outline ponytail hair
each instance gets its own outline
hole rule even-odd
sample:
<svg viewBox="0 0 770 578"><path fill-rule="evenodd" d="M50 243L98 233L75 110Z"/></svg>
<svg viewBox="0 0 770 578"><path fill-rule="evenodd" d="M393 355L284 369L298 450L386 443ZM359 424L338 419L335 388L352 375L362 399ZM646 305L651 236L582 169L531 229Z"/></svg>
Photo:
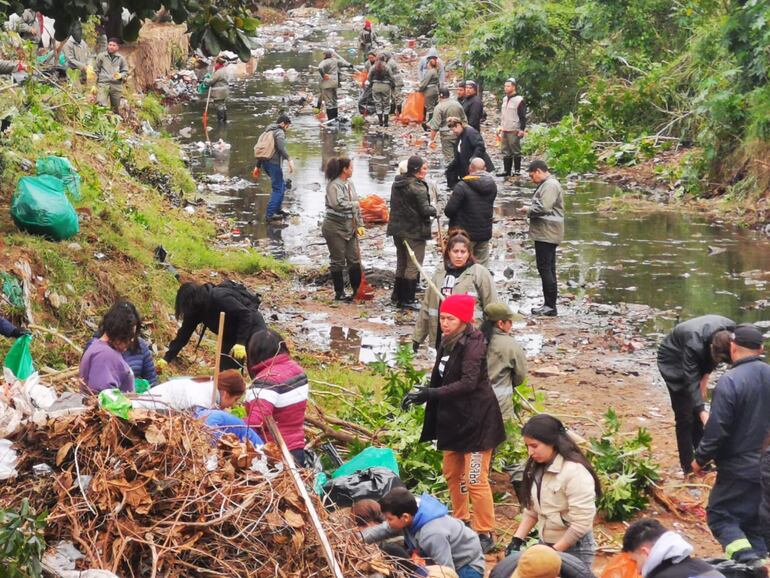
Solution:
<svg viewBox="0 0 770 578"><path fill-rule="evenodd" d="M600 482L593 468L579 448L569 436L566 429L560 420L547 414L539 414L532 417L521 429L522 436L531 438L555 448L556 452L561 455L564 460L578 463L584 466L590 473L594 481L595 491L597 497L602 495ZM522 506L527 509L532 508L532 488L535 478L535 471L539 464L530 457L526 463L523 476L522 491Z"/></svg>
<svg viewBox="0 0 770 578"><path fill-rule="evenodd" d="M328 181L332 181L338 178L346 168L350 167L351 161L348 157L332 157L327 163L325 171L325 176Z"/></svg>

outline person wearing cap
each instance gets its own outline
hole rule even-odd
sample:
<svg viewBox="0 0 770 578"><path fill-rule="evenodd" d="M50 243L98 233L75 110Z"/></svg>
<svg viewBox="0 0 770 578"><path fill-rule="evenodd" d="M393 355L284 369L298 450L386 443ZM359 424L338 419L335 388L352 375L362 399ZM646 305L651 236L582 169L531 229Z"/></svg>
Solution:
<svg viewBox="0 0 770 578"><path fill-rule="evenodd" d="M560 575L562 564L562 560L559 554L553 549L544 545L534 545L521 554L511 578L556 578Z"/></svg>
<svg viewBox="0 0 770 578"><path fill-rule="evenodd" d="M319 109L321 100L325 105L328 122L338 119L338 104L337 91L340 85L339 71L340 67L351 67L352 65L337 54L332 49L327 49L324 53L324 58L319 64L318 69L320 77L320 84L321 94L319 100Z"/></svg>
<svg viewBox="0 0 770 578"><path fill-rule="evenodd" d="M516 94L516 81L513 77L504 82L504 90L505 94L502 100L499 133L501 140L501 150L503 157L504 171L496 176L507 177L511 176L512 169L515 176L520 176L522 158L521 139L525 136L527 108L523 96Z"/></svg>
<svg viewBox="0 0 770 578"><path fill-rule="evenodd" d="M596 500L601 494L600 482L590 463L570 436L561 421L549 414L538 414L529 419L521 431L529 456L525 466L520 497L523 508L522 519L505 553L521 550L531 530L537 526L540 541L559 552L567 552L592 567L596 546L592 530L594 518L597 511Z"/></svg>
<svg viewBox="0 0 770 578"><path fill-rule="evenodd" d="M557 317L557 296L558 290L556 270L556 250L564 237L564 193L561 185L555 176L551 174L545 161L536 160L529 164L528 172L531 180L537 185L530 206L522 209L529 220L529 237L534 241L537 269L541 280L544 299L544 306L532 308L532 314Z"/></svg>
<svg viewBox="0 0 770 578"><path fill-rule="evenodd" d="M266 208L266 223L280 221L288 215L282 208L286 186L283 171L283 161L287 160L289 173L294 173L294 164L286 147L286 132L291 124L291 119L284 113L280 113L275 122L268 125L264 131L273 133L274 153L270 159L257 161L258 166L265 170L271 180L271 195Z"/></svg>
<svg viewBox="0 0 770 578"><path fill-rule="evenodd" d="M447 122L449 118L458 118L464 122L468 121L461 104L455 99L450 96L450 91L445 87L439 88L439 102L434 109L433 114L428 124L431 130L430 137L430 141L435 142L436 135L440 135L442 152L444 158L445 166L450 164L454 157L454 151L457 144L457 138L448 126Z"/></svg>
<svg viewBox="0 0 770 578"><path fill-rule="evenodd" d="M760 475L760 457L770 429L770 366L763 359L763 333L753 325L743 324L735 327L730 345L731 368L719 380L713 394L711 409L702 438L695 452L692 469L697 475L712 460L717 466L717 478L709 496L707 520L711 532L724 548L727 557L741 563L753 563L765 557L768 551L759 517L761 496Z"/></svg>
<svg viewBox="0 0 770 578"><path fill-rule="evenodd" d="M514 388L522 384L526 379L528 366L524 350L510 334L513 322L516 317L507 304L500 302L487 305L484 309L484 319L481 330L487 341L487 362L490 382L497 398L504 419L515 419L513 399Z"/></svg>
<svg viewBox="0 0 770 578"><path fill-rule="evenodd" d="M679 323L662 341L657 352L657 366L668 390L674 415L677 445L681 468L685 475L691 473L691 465L693 458L693 451L699 444L703 434L703 426L708 415L705 409L705 402L709 377L712 371L722 362L729 362L730 334L736 324L726 317L715 315L704 315Z"/></svg>
<svg viewBox="0 0 770 578"><path fill-rule="evenodd" d="M402 537L408 555L430 560L434 566L418 568L409 576L429 576L445 578L456 576L463 578L482 578L485 570L485 562L479 539L475 532L455 517L450 516L447 507L436 498L426 493L417 498L408 489L402 487L391 490L379 500L380 509L385 519L382 523L362 529L360 536L365 543L380 543L396 537Z"/></svg>
<svg viewBox="0 0 770 578"><path fill-rule="evenodd" d="M388 66L384 55L380 55L377 60L376 64L369 70L367 82L371 85L375 111L378 117L379 125L385 127L389 126L389 118L391 106L392 93L395 82Z"/></svg>
<svg viewBox="0 0 770 578"><path fill-rule="evenodd" d="M423 93L425 100L426 121L430 120L432 116L438 100L438 93L440 86L438 68L438 59L434 55L427 58L427 67L418 86L418 91ZM426 122L423 127L427 127Z"/></svg>
<svg viewBox="0 0 770 578"><path fill-rule="evenodd" d="M572 555L564 552L558 552L542 544L538 544L522 552L513 552L495 565L488 578L512 578L519 565L520 561L527 555L532 556L529 552L536 551L543 552L544 547L560 559L561 563L558 575L562 578L596 578L591 568L579 559ZM526 558L530 561L524 568L525 575L534 574L535 570L533 558ZM549 565L537 564L541 571L551 576L553 561Z"/></svg>
<svg viewBox="0 0 770 578"><path fill-rule="evenodd" d="M363 28L359 34L359 51L366 57L371 52L374 45L379 43L370 20L365 20Z"/></svg>
<svg viewBox="0 0 770 578"><path fill-rule="evenodd" d="M483 103L481 97L478 93L478 86L476 82L472 80L468 80L465 84L465 97L462 103L468 121L468 125L481 132L481 123L484 116L484 112Z"/></svg>
<svg viewBox="0 0 770 578"><path fill-rule="evenodd" d="M442 335L429 385L407 395L402 404L406 408L413 404L426 404L424 422L420 440L424 442L436 441L437 449L443 452L442 470L447 482L454 517L470 522L472 527L479 535L483 551L487 553L494 545L495 516L492 492L488 478L493 450L506 438L500 408L488 378L486 355L487 345L483 335L473 324L476 299L469 294L453 294L446 297L440 305L439 322ZM471 514L469 500L473 510Z"/></svg>
<svg viewBox="0 0 770 578"><path fill-rule="evenodd" d="M394 80L394 84L392 92L392 97L391 114L401 115L403 99L403 90L404 84L403 77L397 62L390 52L384 52L389 69Z"/></svg>
<svg viewBox="0 0 770 578"><path fill-rule="evenodd" d="M97 89L97 103L102 106L110 106L113 112L118 113L121 100L123 96L125 83L128 73L128 65L126 59L118 53L120 46L120 39L112 38L108 41L107 50L99 55L95 61L94 70L96 75Z"/></svg>
<svg viewBox="0 0 770 578"><path fill-rule="evenodd" d="M425 180L428 170L428 164L420 156L410 156L407 162L406 174L396 176L392 185L390 201L390 216L387 228L387 235L392 236L396 247L397 260L394 287L394 300L399 308L419 309L415 297L419 282L419 270L409 256L405 243L409 244L420 267L423 261L427 242L431 237L431 221L437 214L436 208L431 205L429 187Z"/></svg>
<svg viewBox="0 0 770 578"><path fill-rule="evenodd" d="M453 188L461 179L469 174L469 167L472 159L477 158L484 159L486 168L488 172L494 171L494 166L486 150L486 146L483 138L479 131L468 125L461 118L451 117L447 121L447 125L457 139L457 144L454 149L454 158L446 168L447 187Z"/></svg>
<svg viewBox="0 0 770 578"><path fill-rule="evenodd" d="M492 235L494 207L494 201L497 195L497 184L492 174L486 171L485 161L481 158L472 158L468 168L468 174L454 186L453 191L445 206L444 213L449 219L449 229L460 228L467 232L472 243L472 252L477 262L485 267L489 268L490 248L490 242Z"/></svg>
<svg viewBox="0 0 770 578"><path fill-rule="evenodd" d="M418 350L421 343L427 338L430 346L438 348L442 337L439 328L439 306L442 299L454 294L469 294L476 297L478 309L475 318L481 322L483 308L490 303L497 302L498 298L493 277L487 269L475 262L471 248L471 241L463 230L455 230L448 233L443 254L442 266L438 266L432 278L433 286L439 291L440 295L429 285L424 294L416 322L412 338L414 351Z"/></svg>
<svg viewBox="0 0 770 578"><path fill-rule="evenodd" d="M446 76L445 67L442 59L438 57L438 53L435 47L431 47L426 54L420 61L418 70L420 79L422 79L427 70L429 60L435 58L436 60L440 86L446 86Z"/></svg>
<svg viewBox="0 0 770 578"><path fill-rule="evenodd" d="M622 550L636 563L637 569L642 578L724 578L724 576L709 564L699 558L691 557L694 549L680 534L666 529L657 519L644 518L635 522L628 527L623 537Z"/></svg>
<svg viewBox="0 0 770 578"><path fill-rule="evenodd" d="M229 75L227 71L227 61L225 57L220 55L215 60L212 73L206 75L202 81L203 88L209 90L211 99L217 107L217 119L219 123L227 123L227 112L226 101L229 95Z"/></svg>

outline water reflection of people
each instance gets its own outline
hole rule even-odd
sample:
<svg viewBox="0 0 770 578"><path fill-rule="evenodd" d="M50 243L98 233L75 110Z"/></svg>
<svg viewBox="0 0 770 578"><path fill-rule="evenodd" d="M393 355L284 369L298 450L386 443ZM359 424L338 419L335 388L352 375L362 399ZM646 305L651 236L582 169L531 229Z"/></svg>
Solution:
<svg viewBox="0 0 770 578"><path fill-rule="evenodd" d="M369 161L369 173L372 178L381 182L389 177L391 170L390 166L392 158L392 139L390 135L380 133L375 135L364 135L362 142L362 148L368 151L370 156Z"/></svg>
<svg viewBox="0 0 770 578"><path fill-rule="evenodd" d="M332 350L337 351L347 352L358 355L361 347L361 335L357 330L350 328L345 328L338 326L331 326L329 334L329 344Z"/></svg>
<svg viewBox="0 0 770 578"><path fill-rule="evenodd" d="M339 133L325 130L319 130L319 136L321 148L321 165L320 170L324 172L330 159L334 158L338 156L338 152L337 150Z"/></svg>

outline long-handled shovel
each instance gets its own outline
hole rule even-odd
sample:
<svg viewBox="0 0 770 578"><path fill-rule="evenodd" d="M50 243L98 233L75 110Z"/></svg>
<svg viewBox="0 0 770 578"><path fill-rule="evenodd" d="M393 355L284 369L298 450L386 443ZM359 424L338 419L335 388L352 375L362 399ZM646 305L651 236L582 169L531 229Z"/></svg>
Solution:
<svg viewBox="0 0 770 578"><path fill-rule="evenodd" d="M208 111L209 107L211 90L211 86L209 86L207 96L206 105L203 114L202 122L206 140L207 144L210 146L209 132L208 129Z"/></svg>

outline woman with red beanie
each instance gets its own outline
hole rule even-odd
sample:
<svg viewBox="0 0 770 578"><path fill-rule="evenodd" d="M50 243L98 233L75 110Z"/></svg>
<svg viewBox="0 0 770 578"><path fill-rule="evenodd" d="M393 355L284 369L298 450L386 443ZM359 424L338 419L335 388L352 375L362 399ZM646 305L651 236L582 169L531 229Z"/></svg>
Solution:
<svg viewBox="0 0 770 578"><path fill-rule="evenodd" d="M472 527L479 535L485 553L495 545L492 535L495 525L493 497L488 477L492 452L505 438L504 426L498 402L488 378L486 356L486 341L482 333L473 326L475 297L465 294L455 294L448 297L441 303L439 320L442 336L429 386L408 394L402 404L405 409L414 404L426 404L421 441L437 440L437 448L443 452L443 473L448 484L454 517L472 522ZM473 507L472 518L469 507L469 496Z"/></svg>
<svg viewBox="0 0 770 578"><path fill-rule="evenodd" d="M265 329L255 332L249 340L247 351L247 364L249 375L254 379L246 392L245 405L247 416L245 420L248 426L261 429L262 437L267 441L273 440L268 429L263 425L268 416L273 416L277 427L297 465L301 467L305 465L305 443L304 422L309 389L307 376L301 366L291 358L287 344L280 335L273 331Z"/></svg>

